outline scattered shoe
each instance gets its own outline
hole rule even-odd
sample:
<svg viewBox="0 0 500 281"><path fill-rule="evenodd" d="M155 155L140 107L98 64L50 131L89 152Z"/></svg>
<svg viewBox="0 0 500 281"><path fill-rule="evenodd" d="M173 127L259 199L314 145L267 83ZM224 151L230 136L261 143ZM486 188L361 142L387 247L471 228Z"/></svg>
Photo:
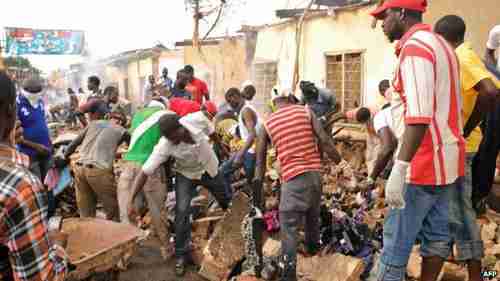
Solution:
<svg viewBox="0 0 500 281"><path fill-rule="evenodd" d="M186 271L186 261L183 259L178 259L176 263L176 266L175 271L177 276L179 277L183 277L185 275Z"/></svg>

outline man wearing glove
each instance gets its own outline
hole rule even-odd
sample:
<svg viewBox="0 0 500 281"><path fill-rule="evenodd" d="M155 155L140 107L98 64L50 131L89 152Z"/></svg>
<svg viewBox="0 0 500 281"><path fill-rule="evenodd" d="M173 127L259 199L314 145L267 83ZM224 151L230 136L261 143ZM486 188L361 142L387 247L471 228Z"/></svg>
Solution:
<svg viewBox="0 0 500 281"><path fill-rule="evenodd" d="M296 273L296 258L298 242L298 226L305 217L306 247L309 253L313 254L318 250L320 234L320 227L319 223L322 188L320 172L321 166L320 148L338 165L343 167L344 174L353 172L346 160L342 160L334 145L332 138L328 136L313 112L305 107L294 104L294 100L290 90L281 91L277 89L273 95L272 100L278 110L270 116L263 129L259 130L257 145L257 164L254 188L261 189L266 169L266 156L269 141L276 147L277 156L281 165L281 175L282 185L279 212L282 235L282 255L280 261L282 272L281 280L297 280ZM260 197L260 190L254 190L254 196ZM262 207L262 203L258 201L257 206Z"/></svg>
<svg viewBox="0 0 500 281"><path fill-rule="evenodd" d="M393 85L396 94L400 95L405 107L404 120L405 124L403 136L398 141L400 147L397 158L385 188L386 202L391 207L384 225L384 245L379 264L378 281L404 280L410 254L417 237L421 242L422 268L421 281L436 280L444 262L451 252L449 226L449 190L456 188L456 181L464 175L465 141L462 135L462 126L459 65L453 50L443 38L432 32L432 27L421 23L427 4L427 0L389 0L370 14L383 22L383 29L390 42L399 41L396 45L396 54L399 58Z"/></svg>

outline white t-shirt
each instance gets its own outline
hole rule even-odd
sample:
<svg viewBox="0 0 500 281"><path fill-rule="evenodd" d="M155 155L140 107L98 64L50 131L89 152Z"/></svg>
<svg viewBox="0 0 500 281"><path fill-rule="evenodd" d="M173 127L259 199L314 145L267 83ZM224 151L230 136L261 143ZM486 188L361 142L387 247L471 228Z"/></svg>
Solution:
<svg viewBox="0 0 500 281"><path fill-rule="evenodd" d="M487 43L487 48L491 50L496 50L497 52L497 56L499 56L500 54L500 25L497 25L490 31ZM497 59L497 68L500 72L500 59Z"/></svg>
<svg viewBox="0 0 500 281"><path fill-rule="evenodd" d="M209 120L203 112L199 111L194 113L189 114L181 118L179 121L183 126L187 128L192 132L196 134L202 133L208 136L212 135L215 131L215 127L213 123Z"/></svg>
<svg viewBox="0 0 500 281"><path fill-rule="evenodd" d="M375 132L378 134L379 131L384 128L387 127L391 128L393 121L392 116L391 107L387 107L376 114L373 120L373 124Z"/></svg>

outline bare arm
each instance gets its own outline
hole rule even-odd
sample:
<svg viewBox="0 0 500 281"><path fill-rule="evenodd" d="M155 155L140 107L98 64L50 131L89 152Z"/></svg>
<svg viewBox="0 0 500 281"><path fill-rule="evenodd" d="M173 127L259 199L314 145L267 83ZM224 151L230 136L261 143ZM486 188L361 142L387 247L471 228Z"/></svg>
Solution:
<svg viewBox="0 0 500 281"><path fill-rule="evenodd" d="M135 198L140 191L142 191L143 188L148 178L148 176L141 170L134 180L132 187L132 191L129 203L130 205L135 199Z"/></svg>
<svg viewBox="0 0 500 281"><path fill-rule="evenodd" d="M119 144L126 143L128 145L130 144L131 138L131 134L129 132L125 132L122 137L122 138L119 143Z"/></svg>
<svg viewBox="0 0 500 281"><path fill-rule="evenodd" d="M249 134L244 146L243 147L240 151L239 153L242 154L246 153L252 146L254 143L256 139L257 134L256 132L257 118L256 113L249 109L247 109L242 113L243 115L243 121L247 129Z"/></svg>
<svg viewBox="0 0 500 281"><path fill-rule="evenodd" d="M485 56L485 60L487 64L493 65L497 65L497 58L495 58L495 50L494 50L487 48L486 51Z"/></svg>
<svg viewBox="0 0 500 281"><path fill-rule="evenodd" d="M262 128L258 133L256 149L256 162L255 179L258 180L263 181L265 175L267 160L266 162L267 154L267 150L269 141L269 137L265 128Z"/></svg>
<svg viewBox="0 0 500 281"><path fill-rule="evenodd" d="M375 181L383 170L384 170L388 163L391 159L397 147L397 140L392 132L389 127L385 127L379 130L378 135L382 141L382 148L378 153L374 168L371 173L370 178Z"/></svg>
<svg viewBox="0 0 500 281"><path fill-rule="evenodd" d="M491 79L487 78L482 80L473 87L479 94L477 98L475 106L473 111L471 115L467 121L464 127L464 137L468 137L472 131L478 126L483 119L486 114L495 110L496 98L498 92L497 88Z"/></svg>
<svg viewBox="0 0 500 281"><path fill-rule="evenodd" d="M311 120L314 132L319 142L320 150L327 153L328 156L333 160L335 164L339 164L342 160L342 159L336 148L332 138L328 135L319 121L311 110L309 110L311 116Z"/></svg>
<svg viewBox="0 0 500 281"><path fill-rule="evenodd" d="M23 145L30 148L34 150L39 154L45 156L49 155L50 153L50 152L49 148L48 148L43 145L27 140L23 138L20 142L19 144Z"/></svg>
<svg viewBox="0 0 500 281"><path fill-rule="evenodd" d="M401 149L397 158L399 160L406 162L411 162L419 147L426 133L428 128L428 124L419 124L415 125L406 125L404 133L402 139L402 144Z"/></svg>
<svg viewBox="0 0 500 281"><path fill-rule="evenodd" d="M77 138L73 140L67 148L64 154L64 157L67 161L68 160L70 156L74 153L76 149L83 141L86 135L87 131L87 129L85 129Z"/></svg>

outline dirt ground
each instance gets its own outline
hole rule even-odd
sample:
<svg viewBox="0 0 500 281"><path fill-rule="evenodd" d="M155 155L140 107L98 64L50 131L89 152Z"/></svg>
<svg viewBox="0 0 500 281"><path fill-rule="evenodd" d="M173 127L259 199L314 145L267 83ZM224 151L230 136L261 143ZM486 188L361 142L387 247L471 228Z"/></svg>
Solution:
<svg viewBox="0 0 500 281"><path fill-rule="evenodd" d="M119 281L178 281L204 281L205 279L201 277L196 273L195 268L190 267L185 277L181 278L176 277L175 272L175 258L165 261L162 260L159 250L159 242L153 238L143 242L140 246L136 254L132 258L127 271L121 272L119 274Z"/></svg>

